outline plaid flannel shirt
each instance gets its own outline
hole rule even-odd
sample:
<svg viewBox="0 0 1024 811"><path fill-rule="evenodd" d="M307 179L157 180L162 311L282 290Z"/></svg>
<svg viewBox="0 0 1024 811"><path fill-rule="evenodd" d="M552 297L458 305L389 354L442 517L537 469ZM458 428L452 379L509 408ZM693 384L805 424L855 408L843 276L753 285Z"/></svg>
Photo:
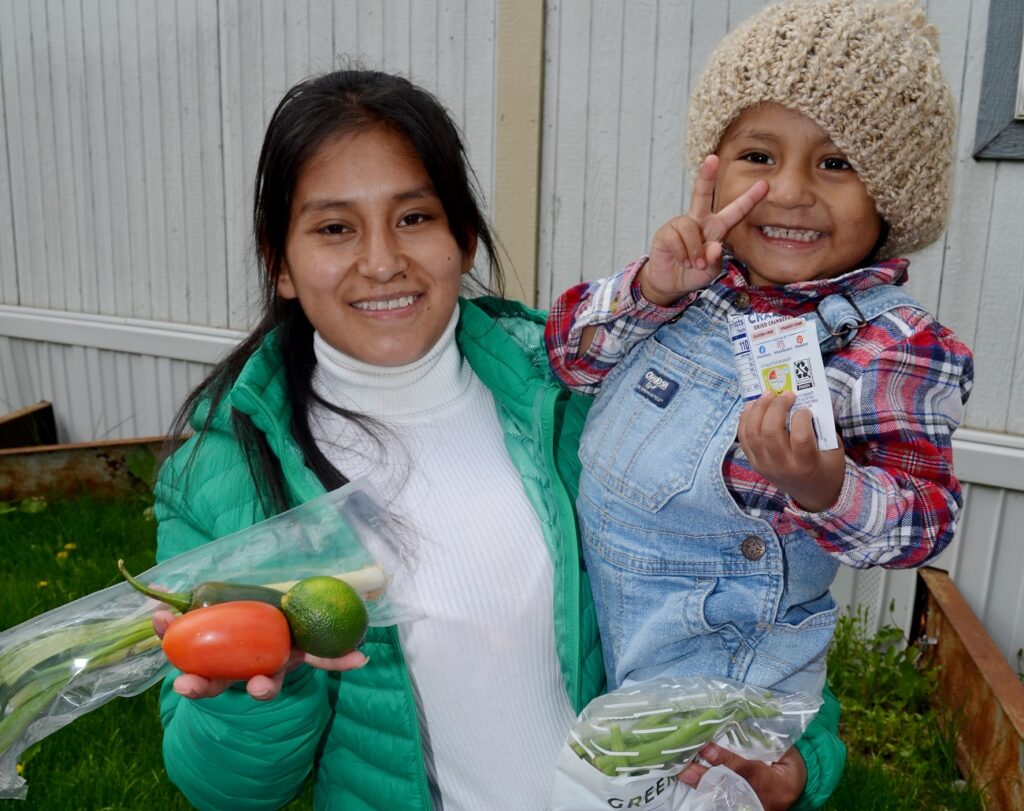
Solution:
<svg viewBox="0 0 1024 811"><path fill-rule="evenodd" d="M824 358L837 426L847 456L844 483L835 505L819 513L809 513L752 469L738 442L734 441L723 462L723 479L739 506L751 515L766 518L781 535L802 527L826 550L850 566L918 567L940 553L952 538L962 501L961 489L952 469L951 435L961 421L973 378L972 353L955 335L929 315L913 308L898 308L873 319L847 346ZM823 296L905 281L909 262L899 259L856 270L835 278L767 288L749 287L740 265L726 257L724 272L710 286L669 307L656 306L642 297L638 277L646 256L610 278L576 286L565 292L551 309L546 331L549 359L555 375L568 387L593 395L609 371L637 344L670 320L685 316L686 307L701 295L710 311L725 316L736 290L744 289L753 311L799 315L812 311ZM586 327L595 327L594 339L585 353L579 356L580 336Z"/></svg>

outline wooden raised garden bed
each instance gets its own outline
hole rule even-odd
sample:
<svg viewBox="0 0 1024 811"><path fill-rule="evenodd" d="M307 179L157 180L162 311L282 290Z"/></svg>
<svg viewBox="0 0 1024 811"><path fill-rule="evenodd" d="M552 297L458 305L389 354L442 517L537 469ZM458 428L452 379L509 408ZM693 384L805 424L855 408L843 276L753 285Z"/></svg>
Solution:
<svg viewBox="0 0 1024 811"><path fill-rule="evenodd" d="M957 762L962 773L972 775L985 796L988 809L1024 810L1024 686L968 605L946 572L936 569L921 569L918 593L922 606L920 629L934 646L934 664L938 666L939 695L935 698L948 708L958 729Z"/></svg>

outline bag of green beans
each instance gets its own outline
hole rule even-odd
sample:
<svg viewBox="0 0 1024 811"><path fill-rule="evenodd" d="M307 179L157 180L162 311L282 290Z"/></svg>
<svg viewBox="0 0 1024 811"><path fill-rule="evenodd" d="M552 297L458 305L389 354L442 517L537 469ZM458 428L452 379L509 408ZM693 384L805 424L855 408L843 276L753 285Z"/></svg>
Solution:
<svg viewBox="0 0 1024 811"><path fill-rule="evenodd" d="M822 703L819 695L806 693L781 694L726 679L676 677L626 685L593 700L580 715L559 755L550 811L580 811L625 808L647 811L695 811L706 808L759 808L759 804L739 775L732 781L704 781L694 790L677 780L676 776L711 741L744 757L769 762L776 760L800 737Z"/></svg>

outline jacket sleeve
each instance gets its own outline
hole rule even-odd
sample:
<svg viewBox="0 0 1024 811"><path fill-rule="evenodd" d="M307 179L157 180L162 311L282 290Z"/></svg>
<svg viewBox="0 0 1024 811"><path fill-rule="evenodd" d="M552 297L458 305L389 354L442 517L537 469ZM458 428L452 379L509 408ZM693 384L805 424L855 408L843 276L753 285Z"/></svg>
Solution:
<svg viewBox="0 0 1024 811"><path fill-rule="evenodd" d="M575 286L564 292L551 307L545 330L545 339L549 364L554 375L564 386L585 394L596 394L606 376L638 343L651 335L661 326L679 315L695 298L696 294L688 294L674 304L666 307L649 302L642 294L638 274L648 259L645 255L618 273L608 278ZM579 352L585 329L593 330L588 349Z"/></svg>
<svg viewBox="0 0 1024 811"><path fill-rule="evenodd" d="M168 776L197 809L277 809L297 795L313 768L320 739L332 717L331 692L338 684L327 672L303 666L288 675L279 695L266 702L255 701L238 685L213 698L192 701L173 692L174 671L162 684L160 707L163 729L163 757ZM214 512L212 506L228 500L227 494L239 494L238 479L228 481L219 474L231 468L232 447L213 438L197 456L217 454L213 465L191 456L190 442L165 464L155 489L158 524L158 559L164 560L222 535L237 516ZM233 498L225 510L253 510L244 498ZM179 475L184 467L194 476L185 488Z"/></svg>
<svg viewBox="0 0 1024 811"><path fill-rule="evenodd" d="M842 776L846 761L846 747L838 736L838 726L840 706L835 696L826 684L823 691L823 704L796 746L804 760L807 771L807 780L803 794L793 808L797 811L820 808L834 792Z"/></svg>

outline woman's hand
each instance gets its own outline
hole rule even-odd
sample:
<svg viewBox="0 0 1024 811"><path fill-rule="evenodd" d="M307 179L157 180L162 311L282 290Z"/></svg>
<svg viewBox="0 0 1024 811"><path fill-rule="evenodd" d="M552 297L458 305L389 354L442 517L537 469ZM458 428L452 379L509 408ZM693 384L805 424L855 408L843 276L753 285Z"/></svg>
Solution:
<svg viewBox="0 0 1024 811"><path fill-rule="evenodd" d="M777 761L771 765L755 760L748 760L728 750L713 744L709 744L700 751L700 757L712 766L723 765L742 777L747 781L761 802L765 811L783 811L790 808L802 794L807 780L806 765L798 750L793 746ZM692 762L680 775L680 779L689 786L695 787L709 767Z"/></svg>
<svg viewBox="0 0 1024 811"><path fill-rule="evenodd" d="M757 181L748 190L717 212L713 212L715 182L719 161L717 155L709 155L702 165L695 183L688 212L667 222L654 234L648 261L641 270L639 278L642 293L647 300L660 305L672 304L684 295L707 285L718 274L722 248L721 241L734 226L744 219L767 192L768 186L764 180Z"/></svg>
<svg viewBox="0 0 1024 811"><path fill-rule="evenodd" d="M841 491L845 475L846 459L841 440L838 449L819 451L809 409L799 409L789 413L797 398L793 392L786 391L778 395L771 393L765 394L745 407L740 419L737 434L738 441L754 470L790 497L808 512L819 512L834 505ZM787 415L790 425L786 427Z"/></svg>
<svg viewBox="0 0 1024 811"><path fill-rule="evenodd" d="M368 660L366 656L357 650L336 658L326 658L313 656L297 649L293 649L289 660L284 667L271 676L257 675L247 681L246 689L250 696L257 700L268 700L274 698L280 690L286 674L300 665L304 664L330 671L344 671L356 669L364 666ZM194 674L183 673L174 680L173 689L182 696L193 699L216 697L231 686L231 681L219 679L210 679ZM169 611L159 611L153 614L153 625L157 635L162 638L167 628L177 616Z"/></svg>

